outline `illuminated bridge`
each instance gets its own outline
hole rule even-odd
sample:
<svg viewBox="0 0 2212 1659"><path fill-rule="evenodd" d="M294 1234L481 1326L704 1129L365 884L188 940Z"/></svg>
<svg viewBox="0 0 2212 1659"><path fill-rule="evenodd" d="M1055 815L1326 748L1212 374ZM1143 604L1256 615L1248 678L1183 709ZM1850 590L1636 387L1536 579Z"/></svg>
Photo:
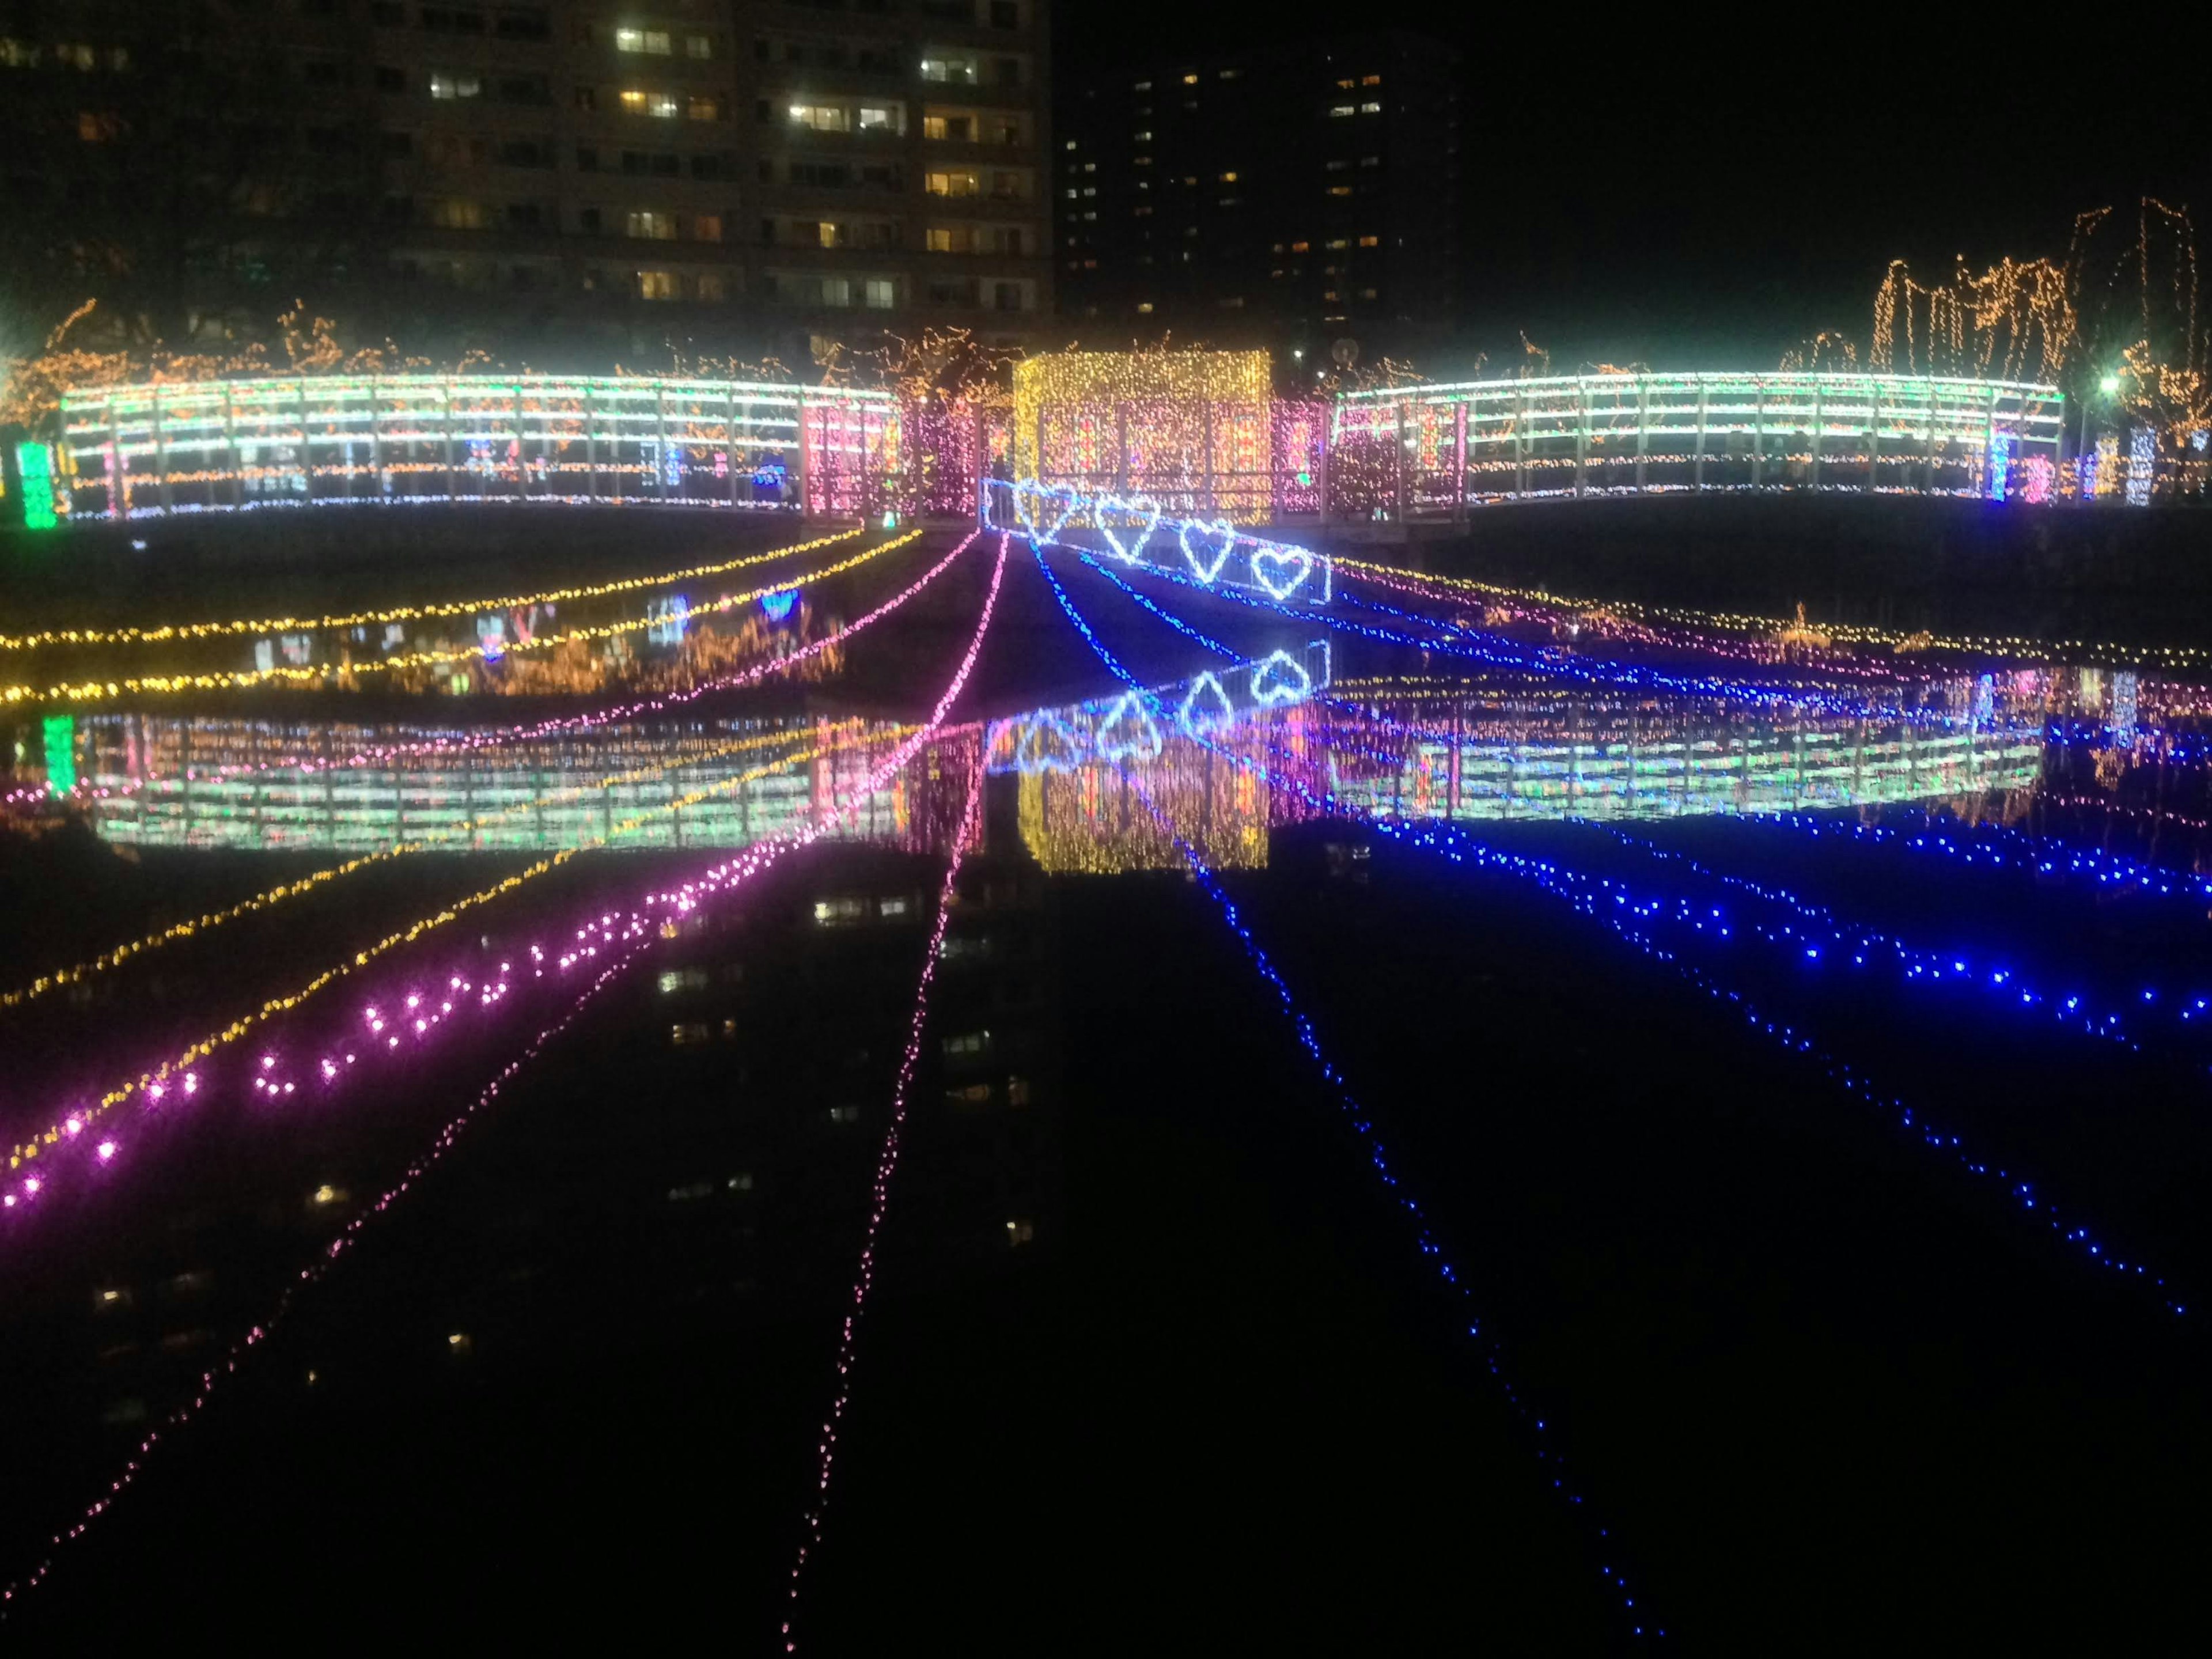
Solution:
<svg viewBox="0 0 2212 1659"><path fill-rule="evenodd" d="M1947 495L2039 503L2081 486L2062 470L2064 398L2055 386L2021 382L1847 373L1606 374L1415 386L1347 393L1332 401L1276 396L1266 353L1061 354L1019 365L1012 401L920 404L879 391L679 377L510 375L283 376L72 390L63 400L64 438L51 462L61 507L75 518L132 516L280 506L457 501L798 510L830 518L962 514L992 469L1056 488L1146 498L1179 514L1245 524L1363 524L1449 520L1496 501L1708 491Z"/></svg>
<svg viewBox="0 0 2212 1659"><path fill-rule="evenodd" d="M1863 374L1612 374L1410 386L1346 394L1333 408L1326 453L1330 515L1400 521L1464 514L1470 507L1507 500L1729 490L1967 495L2043 502L2057 494L2064 398L2055 386L2016 382Z"/></svg>

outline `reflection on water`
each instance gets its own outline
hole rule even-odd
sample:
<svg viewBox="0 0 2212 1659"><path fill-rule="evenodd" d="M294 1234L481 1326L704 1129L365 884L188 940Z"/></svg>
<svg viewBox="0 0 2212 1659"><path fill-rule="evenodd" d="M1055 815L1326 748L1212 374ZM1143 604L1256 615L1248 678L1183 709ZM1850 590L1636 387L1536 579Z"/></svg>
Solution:
<svg viewBox="0 0 2212 1659"><path fill-rule="evenodd" d="M1264 866L1270 829L1337 810L1409 818L1633 820L2005 796L2039 782L2046 748L2034 727L1969 720L1954 726L1724 708L1707 700L1591 692L1521 677L1333 678L1329 644L1322 641L1158 687L1027 712L988 724L990 768L1015 776L1020 836L1048 872L1175 867L1179 855L1133 788L1131 775L1210 861L1228 868ZM836 796L850 795L902 728L885 722L807 718L631 722L511 741L441 727L129 714L87 718L80 734L93 821L104 838L131 846L358 852L405 843L455 852L744 846L799 824ZM937 846L958 806L926 750L851 820L848 837L919 850Z"/></svg>

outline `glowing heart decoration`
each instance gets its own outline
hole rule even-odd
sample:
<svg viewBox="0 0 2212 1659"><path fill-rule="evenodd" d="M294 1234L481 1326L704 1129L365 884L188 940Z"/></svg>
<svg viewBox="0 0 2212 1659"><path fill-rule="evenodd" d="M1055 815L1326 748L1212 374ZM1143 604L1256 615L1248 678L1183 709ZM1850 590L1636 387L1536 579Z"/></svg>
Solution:
<svg viewBox="0 0 2212 1659"><path fill-rule="evenodd" d="M1127 759L1148 760L1158 757L1164 747L1164 737L1135 690L1124 694L1111 708L1097 730L1094 741L1098 753L1110 762L1117 763Z"/></svg>
<svg viewBox="0 0 2212 1659"><path fill-rule="evenodd" d="M1054 539L1080 507L1079 498L1073 489L1047 487L1032 479L1016 484L1013 493L1017 512L1033 548ZM1058 503L1060 510L1048 527L1041 527L1041 519L1049 509L1048 503Z"/></svg>
<svg viewBox="0 0 2212 1659"><path fill-rule="evenodd" d="M1227 693L1213 673L1208 672L1201 673L1192 685L1178 713L1178 723L1185 731L1194 732L1220 729L1234 722L1235 710Z"/></svg>
<svg viewBox="0 0 2212 1659"><path fill-rule="evenodd" d="M1218 520L1210 524L1196 520L1186 521L1180 526L1179 538L1182 550L1194 575L1202 585L1213 583L1231 554L1237 537L1234 528L1226 520ZM1194 545L1194 532L1201 545L1209 536L1218 538L1218 546L1210 557Z"/></svg>
<svg viewBox="0 0 2212 1659"><path fill-rule="evenodd" d="M1314 556L1304 549L1262 543L1256 546L1249 560L1254 578L1278 601L1285 600L1305 583L1314 568Z"/></svg>
<svg viewBox="0 0 2212 1659"><path fill-rule="evenodd" d="M1141 495L1125 497L1102 495L1096 502L1097 526L1116 556L1133 565L1137 564L1163 518L1160 504ZM1117 534L1109 515L1119 511L1143 526L1128 544ZM1136 530L1136 523L1123 526L1125 532Z"/></svg>
<svg viewBox="0 0 2212 1659"><path fill-rule="evenodd" d="M1042 712L1022 725L1015 742L1015 768L1022 775L1072 771L1080 760L1079 738L1060 719L1049 713Z"/></svg>
<svg viewBox="0 0 2212 1659"><path fill-rule="evenodd" d="M1304 701L1312 692L1312 679L1304 666L1279 648L1255 665L1251 674L1251 689L1255 702L1267 707Z"/></svg>

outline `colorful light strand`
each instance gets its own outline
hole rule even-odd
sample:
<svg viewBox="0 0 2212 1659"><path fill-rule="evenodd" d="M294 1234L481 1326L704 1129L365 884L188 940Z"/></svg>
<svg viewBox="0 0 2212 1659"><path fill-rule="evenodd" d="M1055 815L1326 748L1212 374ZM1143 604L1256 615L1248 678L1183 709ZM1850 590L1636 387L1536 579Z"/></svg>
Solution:
<svg viewBox="0 0 2212 1659"><path fill-rule="evenodd" d="M698 580L810 552L866 533L855 527L752 555L655 574L517 595L484 598L308 617L285 617L194 623L163 623L147 628L134 627L47 629L24 635L0 635L0 650L29 650L49 646L131 645L218 637L228 635L330 630L374 624L422 620L597 599Z"/></svg>
<svg viewBox="0 0 2212 1659"><path fill-rule="evenodd" d="M1328 1085L1341 1112L1366 1147L1372 1170L1413 1225L1419 1250L1431 1262L1445 1288L1465 1308L1474 1307L1473 1294L1443 1253L1425 1210L1393 1171L1370 1115L1352 1094L1346 1081L1323 1053L1310 1020L1297 1007L1287 985L1241 917L1209 866L1164 817L1137 772L1124 761L1121 770L1161 829L1173 839L1195 880L1206 890L1255 967L1274 994L1307 1054ZM1150 694L1100 639L1049 568L1041 547L1033 547L1034 556L1062 611L1104 666L1131 688L1131 696L1150 699ZM1467 1334L1483 1347L1491 1374L1517 1414L1540 1437L1547 1431L1547 1420L1532 1413L1503 1370L1501 1350L1495 1336L1485 1337L1480 1317L1470 1316ZM1583 1504L1583 1494L1570 1489L1563 1460L1540 1437L1535 1454L1552 1471L1552 1488L1577 1511ZM1620 1597L1636 1637L1646 1634L1626 1577L1607 1563L1598 1568L1610 1591ZM1189 739L1218 754L1231 752L1194 732ZM1592 1524L1599 1540L1610 1543L1609 1529ZM1241 758L1238 763L1270 772L1258 763ZM1652 1634L1664 1638L1664 1629L1655 1625Z"/></svg>
<svg viewBox="0 0 2212 1659"><path fill-rule="evenodd" d="M319 684L333 677L355 678L545 651L562 645L644 632L666 625L664 618L650 617L605 624L593 624L495 647L481 641L474 646L452 650L420 650L356 663L295 666L276 665L263 668L61 684L42 689L21 683L0 686L0 702L54 701L84 703L142 695L249 689L270 684L301 686ZM809 572L742 592L703 602L690 612L691 617L727 611L787 588L801 586L846 572L919 538L918 530Z"/></svg>
<svg viewBox="0 0 2212 1659"><path fill-rule="evenodd" d="M782 1630L786 1653L797 1651L795 1626L809 1554L820 1544L839 1431L850 1400L860 1329L872 1285L877 1249L898 1163L912 1085L921 1052L930 997L957 892L957 883L981 823L980 809L986 770L980 750L975 755L967 800L955 837L912 1007L908 1034L892 1094L890 1115L871 1188L870 1210L848 1308L840 1332L833 1399L817 1443L815 1491L802 1521L803 1534L790 1574Z"/></svg>
<svg viewBox="0 0 2212 1659"><path fill-rule="evenodd" d="M905 588L859 617L817 640L744 670L656 696L583 714L473 732L464 736L373 747L331 759L304 758L226 766L205 774L188 769L180 775L186 782L270 771L295 772L306 775L375 764L390 759L418 755L447 756L483 748L521 744L631 720L693 702L711 693L738 690L791 668L848 641L906 604L943 573L982 533L977 530L963 538L946 556ZM116 789L91 786L90 792L97 799L126 796L164 780L136 779ZM0 805L45 800L46 791L33 787L0 796Z"/></svg>

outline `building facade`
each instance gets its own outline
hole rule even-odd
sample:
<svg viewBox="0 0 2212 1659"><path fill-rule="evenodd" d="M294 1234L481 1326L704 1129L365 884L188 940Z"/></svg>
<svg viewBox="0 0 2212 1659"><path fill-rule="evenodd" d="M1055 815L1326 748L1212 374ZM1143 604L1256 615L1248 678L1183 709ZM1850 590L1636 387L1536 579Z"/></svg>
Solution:
<svg viewBox="0 0 2212 1659"><path fill-rule="evenodd" d="M1056 100L1055 255L1062 314L1086 338L1105 343L1169 331L1218 344L1289 343L1309 353L1350 337L1370 355L1434 338L1451 326L1459 288L1459 57L1450 47L1400 32L1261 47L1231 56L1158 59L1066 82Z"/></svg>
<svg viewBox="0 0 2212 1659"><path fill-rule="evenodd" d="M260 284L281 307L295 292L344 322L381 325L404 343L456 318L507 349L586 357L675 341L699 356L775 354L797 368L828 340L864 345L932 325L969 328L991 343L1029 345L1053 307L1045 199L1048 56L1045 0L603 0L426 4L416 0L292 0L267 19L209 8L207 31L185 46L137 10L88 4L23 14L0 27L14 188L46 206L41 252L64 252L94 189L99 228L145 285L163 276L183 310L216 314ZM164 161L185 178L150 189L143 162ZM79 258L90 291L100 261Z"/></svg>

